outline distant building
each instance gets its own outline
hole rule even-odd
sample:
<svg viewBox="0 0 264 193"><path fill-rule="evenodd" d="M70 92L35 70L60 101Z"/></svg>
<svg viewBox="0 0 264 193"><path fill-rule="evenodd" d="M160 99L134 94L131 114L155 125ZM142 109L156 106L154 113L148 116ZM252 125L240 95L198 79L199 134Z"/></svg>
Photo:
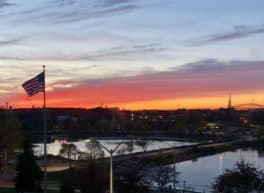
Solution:
<svg viewBox="0 0 264 193"><path fill-rule="evenodd" d="M205 126L206 129L218 129L222 126L218 123L216 122L208 122L210 123L206 123Z"/></svg>

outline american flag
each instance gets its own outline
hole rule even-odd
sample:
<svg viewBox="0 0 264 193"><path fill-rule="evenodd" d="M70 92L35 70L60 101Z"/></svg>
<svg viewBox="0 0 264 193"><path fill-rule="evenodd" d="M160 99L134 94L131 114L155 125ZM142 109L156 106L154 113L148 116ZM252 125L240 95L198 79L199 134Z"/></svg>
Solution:
<svg viewBox="0 0 264 193"><path fill-rule="evenodd" d="M28 95L28 96L32 96L37 93L40 92L44 92L44 81L45 83L44 79L45 75L44 77L44 72L43 72L39 74L33 78L23 83L22 86L25 90Z"/></svg>

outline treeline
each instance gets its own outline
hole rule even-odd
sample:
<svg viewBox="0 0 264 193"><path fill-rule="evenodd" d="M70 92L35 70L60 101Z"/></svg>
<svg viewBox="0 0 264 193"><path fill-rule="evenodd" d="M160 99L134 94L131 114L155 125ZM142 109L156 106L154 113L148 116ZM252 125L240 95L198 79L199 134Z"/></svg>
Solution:
<svg viewBox="0 0 264 193"><path fill-rule="evenodd" d="M7 167L7 163L10 158L15 156L14 154L14 150L19 148L23 139L23 136L21 130L21 125L19 120L12 111L1 109L0 110L0 172L6 169Z"/></svg>
<svg viewBox="0 0 264 193"><path fill-rule="evenodd" d="M117 108L103 108L99 107L94 109L48 109L47 112L48 130L50 131L73 132L71 133L85 132L97 135L104 134L102 135L132 134L149 135L162 134L166 135L171 134L187 136L196 135L202 135L211 134L206 131L209 131L214 134L220 134L219 130L221 131L232 132L237 134L249 128L263 130L264 120L264 110L250 111L236 111L232 109L206 110L190 110L160 111L132 111L120 110ZM43 113L42 109L18 109L14 111L20 121L24 131L35 132L42 132L43 124ZM232 128L233 130L227 130L227 128ZM234 128L240 129L235 131Z"/></svg>

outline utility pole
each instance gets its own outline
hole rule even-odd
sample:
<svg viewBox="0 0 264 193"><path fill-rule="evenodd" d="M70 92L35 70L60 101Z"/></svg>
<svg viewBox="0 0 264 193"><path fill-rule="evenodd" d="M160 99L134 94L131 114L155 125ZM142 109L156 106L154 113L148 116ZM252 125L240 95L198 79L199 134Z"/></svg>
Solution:
<svg viewBox="0 0 264 193"><path fill-rule="evenodd" d="M107 148L103 145L99 143L101 147L107 151L110 155L110 169L109 184L109 192L112 193L113 193L114 186L113 185L113 177L114 179L113 172L113 155L118 148L123 142L121 142L113 149L109 149Z"/></svg>

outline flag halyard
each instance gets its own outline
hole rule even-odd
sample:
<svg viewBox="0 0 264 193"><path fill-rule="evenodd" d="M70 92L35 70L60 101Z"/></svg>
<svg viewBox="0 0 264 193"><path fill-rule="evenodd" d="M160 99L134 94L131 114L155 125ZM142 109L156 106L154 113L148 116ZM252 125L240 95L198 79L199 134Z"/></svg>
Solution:
<svg viewBox="0 0 264 193"><path fill-rule="evenodd" d="M44 92L45 88L44 87L45 79L44 81L45 77L44 72L42 72L33 78L23 83L22 86L25 90L28 96L30 96L30 97L38 93L39 92Z"/></svg>

